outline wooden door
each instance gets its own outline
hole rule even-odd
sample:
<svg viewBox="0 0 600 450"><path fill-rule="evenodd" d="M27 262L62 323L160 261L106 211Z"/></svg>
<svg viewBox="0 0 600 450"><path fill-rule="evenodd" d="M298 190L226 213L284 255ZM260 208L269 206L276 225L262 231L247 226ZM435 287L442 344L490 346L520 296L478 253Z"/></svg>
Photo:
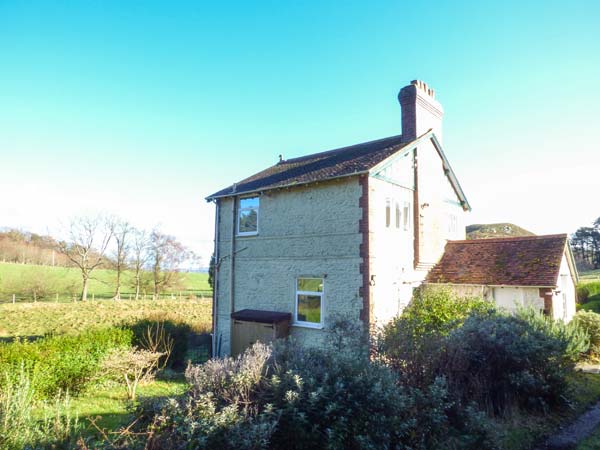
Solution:
<svg viewBox="0 0 600 450"><path fill-rule="evenodd" d="M258 341L268 343L272 341L275 335L274 330L274 324L234 320L233 327L231 353L232 356L236 356L242 353L247 348Z"/></svg>

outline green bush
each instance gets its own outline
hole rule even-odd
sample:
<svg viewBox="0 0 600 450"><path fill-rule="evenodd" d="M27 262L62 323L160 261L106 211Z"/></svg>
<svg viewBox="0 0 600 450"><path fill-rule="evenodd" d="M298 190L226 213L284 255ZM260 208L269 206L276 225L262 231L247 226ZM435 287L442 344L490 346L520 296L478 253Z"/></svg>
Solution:
<svg viewBox="0 0 600 450"><path fill-rule="evenodd" d="M461 297L450 288L442 287L427 286L417 290L412 300L400 316L401 320L410 322L415 336L420 336L434 334L445 335L462 324L472 312L484 312L495 308L494 304L477 297Z"/></svg>
<svg viewBox="0 0 600 450"><path fill-rule="evenodd" d="M423 387L431 384L437 375L431 370L443 345L444 338L453 330L461 326L464 321L473 313L483 313L494 309L494 305L487 301L477 298L461 297L449 288L431 286L417 290L413 299L400 316L385 325L377 336L376 343L377 350L394 369L400 373L402 379L414 386Z"/></svg>
<svg viewBox="0 0 600 450"><path fill-rule="evenodd" d="M17 374L4 374L4 381L0 390L0 449L17 450L28 448L73 448L73 437L80 427L77 419L72 419L69 413L69 397L60 395L56 397L51 405L46 405L44 416L41 420L34 418L33 412L35 392L30 380L24 370L20 369Z"/></svg>
<svg viewBox="0 0 600 450"><path fill-rule="evenodd" d="M116 348L131 347L133 336L131 331L118 328L105 328L86 331L78 335L67 335L49 336L33 341L17 340L13 342L0 344L0 372L5 372L16 376L21 366L31 380L37 398L48 398L60 392L76 393L82 390L85 386L98 372L102 358L110 351Z"/></svg>
<svg viewBox="0 0 600 450"><path fill-rule="evenodd" d="M504 414L514 406L530 410L545 410L562 402L568 387L566 377L571 372L578 354L586 349L587 338L580 329L555 323L539 315L525 313L514 316L492 313L482 315L476 314L469 317L461 327L455 330L445 339L435 372L446 377L451 394L461 402L476 401L480 407L492 414Z"/></svg>
<svg viewBox="0 0 600 450"><path fill-rule="evenodd" d="M144 422L152 431L150 442L136 442L139 447L164 448L305 450L314 448L335 449L366 449L397 448L424 449L488 448L483 417L470 409L457 412L448 396L445 381L440 378L424 389L408 388L399 384L397 375L384 364L370 359L368 346L361 329L345 324L334 331L327 348L305 348L292 341L277 344L273 349L257 343L238 358L215 359L206 364L188 368L186 375L192 387L187 396L158 404L144 404Z"/></svg>
<svg viewBox="0 0 600 450"><path fill-rule="evenodd" d="M190 325L179 321L171 320L161 320L158 318L147 318L125 326L132 330L134 334L133 345L144 348L145 344L144 339L149 328L156 328L159 324L163 327L165 334L168 338L173 339L174 345L171 353L167 362L167 368L178 369L183 370L187 364L186 357L188 350L190 338L193 331Z"/></svg>
<svg viewBox="0 0 600 450"><path fill-rule="evenodd" d="M590 295L590 287L586 284L582 284L578 285L576 290L577 302L580 304L584 304L588 302Z"/></svg>
<svg viewBox="0 0 600 450"><path fill-rule="evenodd" d="M573 322L581 327L589 336L590 342L588 354L589 357L596 359L600 357L600 314L590 311L580 310L575 316Z"/></svg>

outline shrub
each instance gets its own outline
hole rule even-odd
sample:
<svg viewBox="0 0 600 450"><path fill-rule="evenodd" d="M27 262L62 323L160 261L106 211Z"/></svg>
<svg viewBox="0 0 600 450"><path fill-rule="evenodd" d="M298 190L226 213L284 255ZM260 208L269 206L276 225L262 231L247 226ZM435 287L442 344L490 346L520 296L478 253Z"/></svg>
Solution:
<svg viewBox="0 0 600 450"><path fill-rule="evenodd" d="M400 374L402 381L414 386L424 387L432 383L437 375L432 370L439 353L443 346L443 340L451 331L461 326L470 314L493 310L494 306L487 301L477 298L461 297L448 288L430 286L418 290L410 303L401 315L385 325L378 335L376 340L377 352Z"/></svg>
<svg viewBox="0 0 600 450"><path fill-rule="evenodd" d="M138 444L147 448L252 449L295 450L319 448L330 449L357 449L408 448L415 449L486 448L485 432L481 415L471 410L456 411L448 396L445 381L440 377L424 390L399 386L397 375L381 362L370 360L368 347L362 330L346 323L335 328L327 348L305 348L292 341L277 344L274 349L257 344L238 357L210 361L204 365L189 368L185 374L192 386L189 394L180 400L172 399L161 404L144 404L146 431L151 437L148 442Z"/></svg>
<svg viewBox="0 0 600 450"><path fill-rule="evenodd" d="M21 368L16 375L10 376L4 372L4 382L0 391L0 449L47 448L72 448L72 437L80 427L77 419L72 419L69 413L69 396L57 395L52 404L44 408L44 416L40 421L32 415L34 404L34 390L32 384L25 371Z"/></svg>
<svg viewBox="0 0 600 450"><path fill-rule="evenodd" d="M200 366L190 366L186 371L186 378L192 387L191 393L193 398L198 398L206 394L211 394L226 404L235 404L248 405L253 401L252 394L257 390L258 386L266 372L267 362L271 356L271 348L261 343L256 343L244 353L243 357L235 358L213 359Z"/></svg>
<svg viewBox="0 0 600 450"><path fill-rule="evenodd" d="M589 335L590 343L588 352L588 356L592 358L600 358L600 314L590 311L580 310L575 316L573 322L581 327Z"/></svg>
<svg viewBox="0 0 600 450"><path fill-rule="evenodd" d="M578 285L576 290L577 302L580 304L585 304L589 300L590 294L590 289L588 285L586 284L581 284L579 285Z"/></svg>
<svg viewBox="0 0 600 450"><path fill-rule="evenodd" d="M136 394L138 385L152 380L158 367L159 361L164 354L147 350L118 348L114 350L107 355L102 362L102 369L109 374L117 374L124 379L127 389L128 398L132 400L136 400Z"/></svg>
<svg viewBox="0 0 600 450"><path fill-rule="evenodd" d="M134 334L133 345L151 350L148 346L148 329L156 330L160 329L165 339L173 342L172 350L166 364L167 368L180 369L186 368L186 355L188 350L190 337L193 331L190 325L180 321L172 320L162 320L158 318L147 318L126 326L132 330ZM157 351L165 352L164 348Z"/></svg>
<svg viewBox="0 0 600 450"><path fill-rule="evenodd" d="M18 373L19 368L23 367L33 385L36 397L41 398L51 397L61 391L75 393L85 388L86 384L98 373L101 361L108 352L114 349L130 347L133 336L131 331L115 328L106 328L86 331L76 336L67 335L49 336L32 342L17 340L13 342L0 344L0 370L13 374Z"/></svg>
<svg viewBox="0 0 600 450"><path fill-rule="evenodd" d="M511 316L494 313L482 315L473 315L466 320L463 326L451 332L445 341L443 350L437 363L436 372L446 377L453 396L463 402L474 400L491 414L503 414L515 406L527 409L544 410L561 402L567 390L566 375L571 372L574 364L575 345L570 340L576 333L566 330L566 326L555 325L550 320L525 314Z"/></svg>
<svg viewBox="0 0 600 450"><path fill-rule="evenodd" d="M417 336L436 334L444 336L459 326L474 312L485 312L496 307L491 303L478 297L462 297L448 287L426 286L417 290L412 300L403 312L401 319L411 323L413 332Z"/></svg>

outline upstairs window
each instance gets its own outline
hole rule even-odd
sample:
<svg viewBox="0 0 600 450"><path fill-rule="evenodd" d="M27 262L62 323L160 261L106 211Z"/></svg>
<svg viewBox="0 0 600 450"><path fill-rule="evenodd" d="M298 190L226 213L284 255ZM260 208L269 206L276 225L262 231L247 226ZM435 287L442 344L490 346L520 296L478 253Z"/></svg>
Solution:
<svg viewBox="0 0 600 450"><path fill-rule="evenodd" d="M399 229L400 227L401 218L400 205L398 202L395 202L395 225L396 229Z"/></svg>
<svg viewBox="0 0 600 450"><path fill-rule="evenodd" d="M298 278L296 284L296 302L294 322L298 325L319 328L322 326L323 289L323 278Z"/></svg>
<svg viewBox="0 0 600 450"><path fill-rule="evenodd" d="M259 203L259 196L253 197L241 198L239 201L238 216L238 235L252 235L258 233Z"/></svg>
<svg viewBox="0 0 600 450"><path fill-rule="evenodd" d="M411 227L410 212L411 205L410 202L404 202L403 211L403 229L406 231L410 230Z"/></svg>
<svg viewBox="0 0 600 450"><path fill-rule="evenodd" d="M390 199L386 199L386 208L385 213L386 227L389 228L391 223L391 201Z"/></svg>
<svg viewBox="0 0 600 450"><path fill-rule="evenodd" d="M456 215L450 214L449 216L448 231L452 233L453 233L457 232L458 228L458 219Z"/></svg>

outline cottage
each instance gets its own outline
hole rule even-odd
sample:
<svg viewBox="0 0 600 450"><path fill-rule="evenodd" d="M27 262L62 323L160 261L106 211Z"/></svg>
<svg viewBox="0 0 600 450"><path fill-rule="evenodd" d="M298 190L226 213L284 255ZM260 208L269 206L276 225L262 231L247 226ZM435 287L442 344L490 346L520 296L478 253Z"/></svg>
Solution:
<svg viewBox="0 0 600 450"><path fill-rule="evenodd" d="M266 341L291 334L304 342L317 345L325 340L333 319L338 316L354 318L366 327L389 320L399 314L412 297L413 289L421 284L434 266L441 277L428 279L430 283L439 283L453 264L436 265L454 246L449 241L464 241L466 219L470 205L444 152L442 144L443 107L435 98L435 91L420 80L402 88L398 96L401 108L401 135L285 160L207 197L216 206L215 229L215 278L213 308L213 355L237 354L255 340ZM560 289L548 282L529 287L551 292L553 306ZM481 280L481 290L501 288Z"/></svg>
<svg viewBox="0 0 600 450"><path fill-rule="evenodd" d="M206 199L216 204L215 245L216 264L213 324L215 355L231 354L233 346L237 351L252 340L265 339L288 332L307 342L318 343L325 338L331 319L337 315L357 318L367 326L376 321L385 321L398 314L411 299L413 287L418 286L441 256L447 241L465 239L465 215L471 208L442 149L442 106L435 99L435 92L422 81L414 81L400 91L399 99L402 111L401 135L278 162L269 168L211 195ZM290 328L279 326L287 320Z"/></svg>
<svg viewBox="0 0 600 450"><path fill-rule="evenodd" d="M575 313L576 287L578 276L566 233L560 235L535 236L495 239L450 241L446 244L445 251L440 261L427 275L426 283L450 285L455 291L468 296L480 296L494 301L499 307L511 312L523 307L539 310L556 319L570 321Z"/></svg>

